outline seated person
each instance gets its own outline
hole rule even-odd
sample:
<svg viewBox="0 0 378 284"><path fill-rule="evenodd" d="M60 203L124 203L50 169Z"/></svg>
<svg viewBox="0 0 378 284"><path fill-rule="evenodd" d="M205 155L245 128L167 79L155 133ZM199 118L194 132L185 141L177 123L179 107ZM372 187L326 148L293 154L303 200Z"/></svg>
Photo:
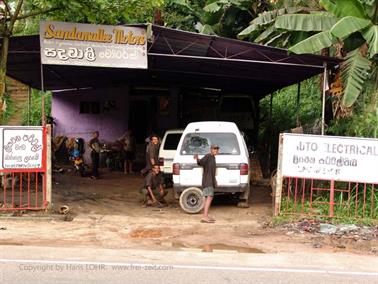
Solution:
<svg viewBox="0 0 378 284"><path fill-rule="evenodd" d="M142 204L144 207L148 205L154 205L159 207L163 207L167 203L164 199L167 193L163 188L163 178L160 172L160 166L156 164L152 166L152 171L145 177L144 186L140 190Z"/></svg>

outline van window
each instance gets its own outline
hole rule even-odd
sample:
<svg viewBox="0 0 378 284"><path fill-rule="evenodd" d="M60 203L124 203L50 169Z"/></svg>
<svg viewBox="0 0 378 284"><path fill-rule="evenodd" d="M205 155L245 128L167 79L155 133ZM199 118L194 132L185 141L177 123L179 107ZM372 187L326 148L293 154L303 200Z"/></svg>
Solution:
<svg viewBox="0 0 378 284"><path fill-rule="evenodd" d="M180 153L183 155L205 154L210 153L210 147L212 144L216 144L220 147L219 151L219 155L239 155L240 151L236 135L233 133L188 133L185 137L182 145Z"/></svg>
<svg viewBox="0 0 378 284"><path fill-rule="evenodd" d="M170 133L172 134L167 134L164 145L164 150L176 150L179 142L182 135L182 133Z"/></svg>

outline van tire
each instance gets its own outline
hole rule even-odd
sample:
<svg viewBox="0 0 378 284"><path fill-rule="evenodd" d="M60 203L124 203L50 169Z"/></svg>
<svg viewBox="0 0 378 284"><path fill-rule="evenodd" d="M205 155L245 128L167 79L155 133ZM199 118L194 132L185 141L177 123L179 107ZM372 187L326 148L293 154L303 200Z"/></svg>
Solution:
<svg viewBox="0 0 378 284"><path fill-rule="evenodd" d="M250 191L250 187L248 187L241 195L240 193L239 200L239 201L237 205L238 208L249 208L249 203L248 205Z"/></svg>
<svg viewBox="0 0 378 284"><path fill-rule="evenodd" d="M201 189L193 187L191 187L186 189L181 193L179 201L181 207L186 213L193 214L199 213L203 208L204 206L204 199L203 194Z"/></svg>

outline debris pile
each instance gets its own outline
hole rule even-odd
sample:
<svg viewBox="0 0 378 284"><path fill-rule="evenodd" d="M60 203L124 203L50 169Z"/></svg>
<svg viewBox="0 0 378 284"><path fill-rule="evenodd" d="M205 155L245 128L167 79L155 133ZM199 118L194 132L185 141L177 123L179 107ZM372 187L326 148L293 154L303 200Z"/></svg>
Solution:
<svg viewBox="0 0 378 284"><path fill-rule="evenodd" d="M289 234L298 233L302 234L305 233L310 233L318 235L348 236L352 236L358 239L369 240L378 239L378 226L373 226L371 227L367 226L363 226L352 224L339 224L335 225L328 223L323 223L319 220L314 220L304 219L300 221L292 223L288 223L281 225L281 228L288 232Z"/></svg>

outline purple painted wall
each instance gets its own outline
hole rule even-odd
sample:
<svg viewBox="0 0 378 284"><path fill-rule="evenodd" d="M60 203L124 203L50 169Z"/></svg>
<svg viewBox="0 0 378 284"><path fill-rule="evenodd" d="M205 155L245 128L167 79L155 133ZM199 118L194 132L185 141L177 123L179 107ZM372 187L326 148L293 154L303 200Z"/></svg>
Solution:
<svg viewBox="0 0 378 284"><path fill-rule="evenodd" d="M109 142L114 141L122 135L127 130L129 113L129 93L127 88L111 88L113 89L84 90L54 93L52 103L52 115L56 120L56 125L54 128L54 136L81 137L88 141L91 137L91 133L96 130L100 131L100 142ZM100 103L100 114L96 114L80 113L80 102L97 101ZM104 107L108 101L114 101L117 108L110 111L104 111Z"/></svg>

